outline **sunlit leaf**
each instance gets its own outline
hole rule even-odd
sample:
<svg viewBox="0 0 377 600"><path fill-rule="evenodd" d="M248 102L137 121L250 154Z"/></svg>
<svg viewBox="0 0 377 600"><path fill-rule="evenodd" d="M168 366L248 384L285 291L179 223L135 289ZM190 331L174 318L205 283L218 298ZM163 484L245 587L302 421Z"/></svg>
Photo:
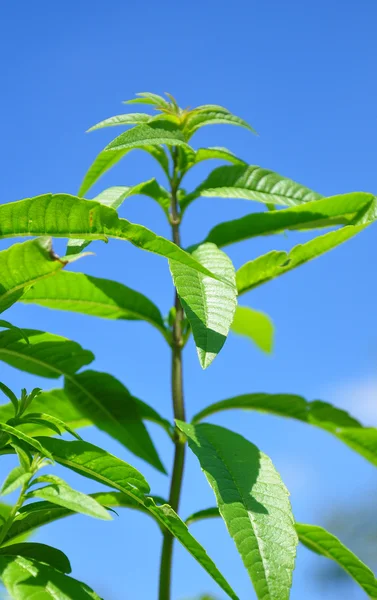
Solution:
<svg viewBox="0 0 377 600"><path fill-rule="evenodd" d="M0 495L4 496L16 490L23 485L29 481L31 477L31 473L25 472L25 470L22 466L18 465L8 474L2 486L0 491Z"/></svg>
<svg viewBox="0 0 377 600"><path fill-rule="evenodd" d="M297 537L287 491L270 459L255 446L243 437L222 427L206 424L196 426L178 421L178 427L187 435L189 446L196 456L207 479L215 494L220 514L224 521L230 534L234 541L254 586L258 599L263 600L288 600L289 598L296 553Z"/></svg>
<svg viewBox="0 0 377 600"><path fill-rule="evenodd" d="M185 133L186 131L189 138L199 129L203 126L221 124L226 124L240 126L245 128L255 133L255 131L246 121L224 109L221 107L209 106L207 107L197 108L189 113L185 121Z"/></svg>
<svg viewBox="0 0 377 600"><path fill-rule="evenodd" d="M138 125L144 123L146 123L151 120L152 116L148 114L144 113L128 113L114 116L101 121L87 130L89 132L99 129L107 127L117 126L132 125Z"/></svg>
<svg viewBox="0 0 377 600"><path fill-rule="evenodd" d="M223 198L235 198L258 201L267 204L271 203L286 206L293 206L312 201L319 200L321 196L306 187L276 173L257 166L234 165L219 167L210 173L206 180L191 193L184 197L181 202L181 209L185 210L191 202L200 196Z"/></svg>
<svg viewBox="0 0 377 600"><path fill-rule="evenodd" d="M209 366L221 349L225 342L233 319L237 301L237 294L235 284L235 271L230 258L213 244L202 244L193 253L194 258L212 272L222 277L228 281L229 285L204 276L190 268L174 261L170 261L170 267L175 285L192 330L201 366L205 369Z"/></svg>
<svg viewBox="0 0 377 600"><path fill-rule="evenodd" d="M71 571L71 566L68 558L62 551L45 544L32 542L28 542L26 543L21 543L10 545L4 548L0 548L0 555L5 556L21 556L25 558L30 558L46 564L64 573L69 574Z"/></svg>

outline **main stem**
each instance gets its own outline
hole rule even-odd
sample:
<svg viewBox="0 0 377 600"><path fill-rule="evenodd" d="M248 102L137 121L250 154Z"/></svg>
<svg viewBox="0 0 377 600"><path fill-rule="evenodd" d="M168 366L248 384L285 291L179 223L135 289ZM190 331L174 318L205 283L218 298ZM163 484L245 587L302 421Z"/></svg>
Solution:
<svg viewBox="0 0 377 600"><path fill-rule="evenodd" d="M175 299L175 313L172 336L172 374L171 384L174 418L185 422L185 412L183 392L182 359L182 349L183 345L182 326L184 315L181 303L176 292ZM169 505L177 512L178 510L182 484L185 455L185 444L176 429L174 459L169 498ZM171 594L171 584L173 545L174 537L165 529L161 556L159 588L159 600L170 600ZM177 173L177 150L173 151L174 171L171 183L171 206L170 219L172 227L172 235L174 243L181 247L180 232L180 215L178 210L177 193L179 183Z"/></svg>

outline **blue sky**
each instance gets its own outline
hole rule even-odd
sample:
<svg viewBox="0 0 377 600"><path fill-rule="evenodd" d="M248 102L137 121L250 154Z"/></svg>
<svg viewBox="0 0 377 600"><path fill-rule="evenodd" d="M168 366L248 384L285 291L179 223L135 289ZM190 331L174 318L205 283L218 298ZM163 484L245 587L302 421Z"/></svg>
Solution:
<svg viewBox="0 0 377 600"><path fill-rule="evenodd" d="M222 104L252 123L259 133L259 138L240 128L212 127L201 131L193 140L194 146L224 145L249 162L275 170L327 195L359 190L373 192L376 187L376 4L371 0L336 2L290 2L242 0L231 4L205 0L188 3L137 1L28 2L15 0L2 3L0 25L2 143L0 147L2 203L50 191L75 193L91 160L119 130L84 133L89 126L123 110L120 102L143 90L173 93L182 106L210 103ZM210 402L248 392L290 392L337 403L368 424L377 424L377 319L375 307L377 280L374 265L376 228L372 227L331 253L243 297L242 303L268 312L276 326L274 355L261 355L247 340L231 337L212 366L202 373L192 342L185 352L185 385L189 416ZM376 475L372 466L320 430L272 417L234 412L213 418L213 422L236 429L270 455L290 490L295 515L298 521L323 524L336 507L356 504L375 490ZM88 583L107 600L156 597L160 536L152 521L134 512L124 512L110 524L79 517L46 527L35 538L58 546L71 557L74 575ZM96 354L94 368L114 374L136 395L170 416L169 379L169 354L158 334L145 324L108 321L17 305L6 314L18 326L38 328L71 337ZM165 260L120 242L92 244L95 254L74 267L87 273L118 280L150 296L166 314L174 297ZM254 598L250 582L220 520L193 526L193 530L242 598ZM256 210L255 204L239 200L200 199L189 210L182 229L185 246L202 239L213 224ZM207 590L223 600L222 592L182 549L176 548L173 600L185 600ZM131 185L159 174L158 167L143 153L132 153L93 188L93 195L111 185ZM318 588L308 574L323 563L300 548L291 599L338 599L337 591ZM181 514L214 504L212 494L194 457L188 457ZM170 231L158 206L148 199L136 196L121 207L121 215L167 236ZM306 238L291 234L244 242L228 249L236 266L271 249L288 248ZM108 437L88 428L84 437L138 466L147 477L155 493L167 495L167 481ZM25 386L58 387L59 383L21 374L2 364L1 380L14 389ZM150 428L167 466L171 463L171 448L155 426ZM186 181L192 187L216 164L202 165ZM98 487L67 472L67 479L88 493ZM362 599L363 594L350 586L347 598ZM4 475L13 460L2 459Z"/></svg>

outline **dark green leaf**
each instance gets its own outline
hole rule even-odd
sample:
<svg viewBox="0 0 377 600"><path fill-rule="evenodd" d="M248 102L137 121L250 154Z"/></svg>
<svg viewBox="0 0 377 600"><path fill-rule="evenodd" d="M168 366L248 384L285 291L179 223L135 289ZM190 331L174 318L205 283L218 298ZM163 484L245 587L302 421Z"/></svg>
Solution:
<svg viewBox="0 0 377 600"><path fill-rule="evenodd" d="M274 327L272 322L268 315L262 312L243 306L237 306L233 321L230 329L235 333L250 338L263 352L271 353L273 345Z"/></svg>
<svg viewBox="0 0 377 600"><path fill-rule="evenodd" d="M301 543L314 552L333 560L351 576L367 594L371 598L377 598L377 581L373 573L357 556L341 543L339 539L321 527L317 526L302 524L296 524L296 529Z"/></svg>
<svg viewBox="0 0 377 600"><path fill-rule="evenodd" d="M143 423L141 414L137 403L123 384L114 377L106 373L101 373L93 371L86 371L73 377L67 378L65 382L65 390L72 403L77 406L78 410L100 429L108 433L135 454L145 460L159 470L166 473L147 430Z"/></svg>
<svg viewBox="0 0 377 600"><path fill-rule="evenodd" d="M0 389L10 400L12 404L14 409L14 413L17 414L19 406L19 404L18 400L16 396L4 383L0 382Z"/></svg>
<svg viewBox="0 0 377 600"><path fill-rule="evenodd" d="M0 328L10 329L15 331L19 332L21 336L25 339L26 343L29 343L29 341L23 330L15 326L9 322L4 320L1 320L0 318Z"/></svg>
<svg viewBox="0 0 377 600"><path fill-rule="evenodd" d="M30 558L49 565L54 568L64 573L69 574L71 571L71 566L68 558L63 552L55 548L45 544L28 542L29 543L20 543L11 545L0 549L0 555L9 556L21 556L25 558Z"/></svg>
<svg viewBox="0 0 377 600"><path fill-rule="evenodd" d="M322 227L327 227L338 224L359 224L358 214L375 205L375 197L371 194L359 192L330 197L286 209L259 213L254 213L238 219L221 223L213 228L208 235L205 241L212 242L221 247L258 236L278 233L285 230L308 229ZM370 221L375 220L371 216Z"/></svg>
<svg viewBox="0 0 377 600"><path fill-rule="evenodd" d="M208 367L224 345L233 319L237 301L237 293L235 283L235 273L233 265L229 257L212 244L202 244L193 253L195 259L214 273L226 280L228 284L206 277L190 268L174 261L170 261L170 267L175 285L187 317L190 323L196 345L200 363L203 369Z"/></svg>
<svg viewBox="0 0 377 600"><path fill-rule="evenodd" d="M29 447L34 448L37 452L46 457L52 460L52 456L50 453L37 439L33 438L17 429L14 427L4 423L0 423L0 431L1 431L9 435L11 439L15 438L20 441L25 443Z"/></svg>
<svg viewBox="0 0 377 600"><path fill-rule="evenodd" d="M136 246L146 250L183 263L211 277L213 275L201 265L189 254L169 240L157 235L141 225L133 224L124 219L120 219L115 210L96 202L64 194L47 194L37 197L0 205L0 237L47 235L58 237L70 237L90 240L101 239L106 241L108 237L127 240Z"/></svg>
<svg viewBox="0 0 377 600"><path fill-rule="evenodd" d="M33 374L56 379L62 375L73 374L82 367L92 362L95 356L89 351L84 349L77 343L56 335L33 330L24 330L30 340L28 345L18 332L10 331L0 332L0 359L14 367Z"/></svg>
<svg viewBox="0 0 377 600"><path fill-rule="evenodd" d="M206 180L190 194L182 199L181 207L184 211L191 202L199 196L223 198L237 198L257 201L267 204L271 203L286 206L292 206L321 199L320 195L301 185L292 180L257 166L234 165L219 167L210 173Z"/></svg>
<svg viewBox="0 0 377 600"><path fill-rule="evenodd" d="M190 448L197 457L209 483L215 494L220 513L235 543L254 586L257 596L261 600L288 600L289 598L296 553L297 537L287 491L270 459L255 446L240 435L221 427L205 424L195 426L178 421L178 427L187 435Z"/></svg>
<svg viewBox="0 0 377 600"><path fill-rule="evenodd" d="M81 273L63 272L54 276L53 280L45 280L37 284L25 293L21 299L22 302L39 304L39 305L54 309L71 311L103 318L147 321L159 330L165 338L169 338L169 333L165 327L163 318L157 306L144 295L124 285L114 281L93 277Z"/></svg>
<svg viewBox="0 0 377 600"><path fill-rule="evenodd" d="M332 249L351 238L364 229L366 225L359 226L346 226L342 228L317 237L304 244L296 246L288 253L279 251L272 251L249 262L242 266L237 272L237 286L239 295L244 293L309 261L319 256Z"/></svg>
<svg viewBox="0 0 377 600"><path fill-rule="evenodd" d="M101 600L97 594L86 585L42 563L32 559L19 556L12 557L8 556L0 556L0 576L6 589L14 600L29 600L33 599L44 600Z"/></svg>
<svg viewBox="0 0 377 600"><path fill-rule="evenodd" d="M105 484L129 496L144 507L165 527L172 533L233 600L238 600L234 592L208 556L203 548L189 532L187 527L179 517L169 505L157 506L152 498L143 495L149 492L149 487L142 475L135 469L126 463L97 447L87 443L78 441L68 442L58 439L40 438L53 454L56 461L87 477Z"/></svg>

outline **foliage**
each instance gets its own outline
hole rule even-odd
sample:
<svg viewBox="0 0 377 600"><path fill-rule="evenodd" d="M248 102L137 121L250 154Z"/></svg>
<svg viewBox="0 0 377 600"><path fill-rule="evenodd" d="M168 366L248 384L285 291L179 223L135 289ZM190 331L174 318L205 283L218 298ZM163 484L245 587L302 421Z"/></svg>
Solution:
<svg viewBox="0 0 377 600"><path fill-rule="evenodd" d="M33 237L37 239L18 242L0 252L0 313L19 302L109 319L145 321L158 330L172 354L172 394L175 424L138 398L111 374L85 369L94 359L93 353L72 340L47 332L20 328L5 319L0 321L0 360L20 370L47 379L63 379L59 387L49 391L22 389L20 394L0 381L0 389L10 402L0 407L0 453L14 454L18 461L2 485L1 495L19 492L15 505L0 504L0 576L11 597L20 600L36 595L41 599L82 600L100 598L91 588L71 577L69 560L60 550L25 540L35 529L58 519L79 513L109 521L114 508L124 507L142 511L158 524L163 539L158 600L170 600L173 540L177 539L231 599L239 597L187 527L196 520L220 516L234 541L259 600L289 600L298 542L339 563L370 597L377 598L377 582L372 572L332 534L318 526L296 524L285 485L270 458L248 440L230 430L200 421L221 410L255 410L296 419L326 430L377 466L377 429L365 428L346 412L319 400L310 402L297 395L248 393L204 407L188 424L185 418L182 378L182 352L192 332L202 369L207 368L224 346L229 332L247 336L263 351L271 352L274 328L269 316L245 305L237 307L237 297L317 257L358 234L377 218L375 195L359 192L325 198L299 183L259 166L249 165L225 148L193 148L192 137L203 126L229 123L254 131L248 123L217 104L181 110L173 97L144 92L126 103L148 105L152 112L126 113L105 119L90 129L119 126L130 126L101 151L87 171L77 195L46 194L0 205L0 238ZM67 270L71 262L86 255L81 251L93 241L112 239L124 240L167 259L176 293L175 302L165 318L152 299L120 283ZM83 441L76 430L89 425L96 426L158 471L166 472L145 422L156 422L170 438L175 454L168 501L152 495L146 478L140 471L105 450ZM180 225L185 212L199 196L255 200L260 210L241 218L215 225L204 240L185 250L180 245ZM83 198L104 173L136 148L150 154L159 164L169 184L167 189L153 178L134 186L118 186L106 189L92 199ZM236 271L229 256L219 248L254 237L292 230L313 230L315 236L287 253L273 250L246 263ZM186 443L197 457L218 505L195 513L184 522L178 514ZM144 193L158 203L171 225L172 241L118 216L117 210L129 196ZM52 472L55 462L110 489L86 495ZM230 164L213 169L199 186L186 193L181 181L199 162L216 159ZM68 237L67 256L60 259L52 249L52 237Z"/></svg>

